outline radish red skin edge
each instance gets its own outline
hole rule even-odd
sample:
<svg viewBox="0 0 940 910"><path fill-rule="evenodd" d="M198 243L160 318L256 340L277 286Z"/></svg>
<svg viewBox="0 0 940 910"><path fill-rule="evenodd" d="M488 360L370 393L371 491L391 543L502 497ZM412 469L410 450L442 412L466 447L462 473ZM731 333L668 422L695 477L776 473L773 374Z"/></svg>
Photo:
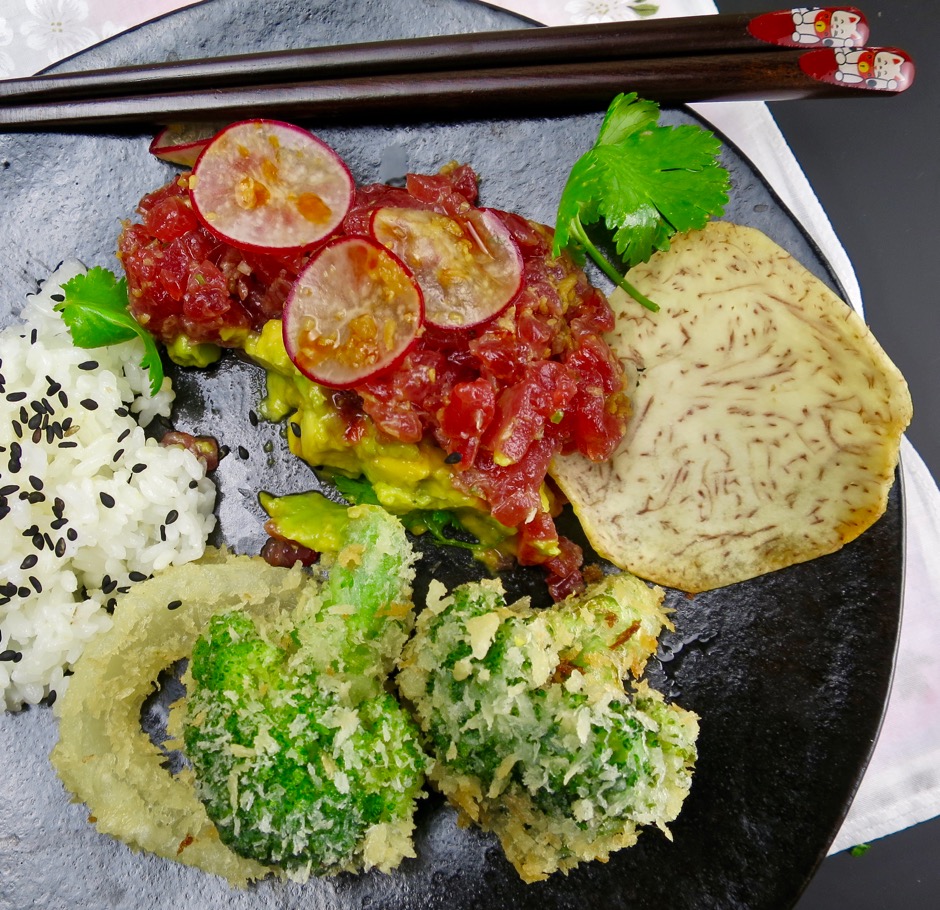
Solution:
<svg viewBox="0 0 940 910"><path fill-rule="evenodd" d="M209 231L237 248L266 253L292 253L312 249L330 237L339 227L353 200L355 185L350 171L336 152L307 130L286 122L259 119L235 123L218 132L198 156L190 180L190 196L195 213Z"/></svg>
<svg viewBox="0 0 940 910"><path fill-rule="evenodd" d="M464 215L452 216L425 209L414 208L382 207L372 213L369 229L377 241L397 255L412 271L424 295L426 323L438 329L461 330L476 326L493 318L505 310L518 294L523 284L523 257L509 231L497 214L489 209L470 210Z"/></svg>
<svg viewBox="0 0 940 910"><path fill-rule="evenodd" d="M422 329L424 314L423 296L409 269L390 251L369 237L347 236L332 240L317 252L298 277L285 305L283 317L283 338L288 355L297 368L314 382L336 389L350 388L397 366L412 347Z"/></svg>
<svg viewBox="0 0 940 910"><path fill-rule="evenodd" d="M218 130L218 126L207 126L183 124L169 126L161 130L154 138L149 147L150 153L163 161L191 168L195 163L199 155Z"/></svg>

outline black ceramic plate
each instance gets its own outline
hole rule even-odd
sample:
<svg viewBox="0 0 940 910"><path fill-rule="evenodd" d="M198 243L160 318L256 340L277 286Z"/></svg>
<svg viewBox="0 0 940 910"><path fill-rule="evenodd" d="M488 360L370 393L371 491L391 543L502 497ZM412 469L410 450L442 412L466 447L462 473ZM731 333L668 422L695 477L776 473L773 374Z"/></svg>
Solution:
<svg viewBox="0 0 940 910"><path fill-rule="evenodd" d="M701 716L700 756L694 787L669 841L656 831L644 832L637 847L541 884L523 886L491 837L456 827L454 814L433 796L420 809L416 859L391 875L345 876L298 885L266 882L241 893L196 870L137 853L96 833L83 806L70 803L45 758L55 739L55 721L45 708L0 717L0 906L15 908L278 907L468 908L597 906L682 910L791 907L826 850L853 794L876 736L890 678L899 618L903 559L900 490L894 489L886 516L857 541L832 556L691 599L672 592L678 632L664 641L652 681ZM169 179L173 169L148 156L147 137L135 136L0 136L3 298L0 322L9 322L25 297L66 256L111 267L119 220L130 215L140 195ZM465 0L213 0L146 26L70 61L66 68L88 68L170 58L423 34L517 27L520 20ZM550 223L568 168L596 136L600 115L469 122L457 125L381 126L317 131L341 153L360 182L377 180L385 162L405 154L409 170L433 171L452 158L470 162L483 176L483 202ZM239 552L257 552L263 536L256 495L261 487L280 493L312 486L313 474L286 455L277 428L253 429L247 415L262 390L259 372L231 358L206 373L179 373L179 427L216 434L234 452L245 445L249 459L230 454L219 470L221 535ZM733 200L726 217L764 230L825 280L833 279L812 244L746 161L728 147L723 156L733 178ZM440 557L427 553L424 574L443 572ZM532 582L523 576L512 581L518 589ZM673 123L689 116L669 112Z"/></svg>

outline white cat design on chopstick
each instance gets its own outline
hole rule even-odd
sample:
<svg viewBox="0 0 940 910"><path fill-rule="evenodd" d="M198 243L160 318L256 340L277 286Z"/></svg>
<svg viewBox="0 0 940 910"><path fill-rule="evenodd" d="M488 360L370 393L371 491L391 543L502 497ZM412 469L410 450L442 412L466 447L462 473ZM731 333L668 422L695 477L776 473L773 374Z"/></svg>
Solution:
<svg viewBox="0 0 940 910"><path fill-rule="evenodd" d="M867 87L876 89L895 90L906 84L909 78L904 67L909 58L905 55L890 48L854 48L835 51L837 65L836 80L848 85L863 84Z"/></svg>
<svg viewBox="0 0 940 910"><path fill-rule="evenodd" d="M863 20L861 14L852 9L808 8L795 8L791 10L794 26L792 41L798 45L821 45L829 47L840 47L855 46L863 42L859 41L858 26Z"/></svg>

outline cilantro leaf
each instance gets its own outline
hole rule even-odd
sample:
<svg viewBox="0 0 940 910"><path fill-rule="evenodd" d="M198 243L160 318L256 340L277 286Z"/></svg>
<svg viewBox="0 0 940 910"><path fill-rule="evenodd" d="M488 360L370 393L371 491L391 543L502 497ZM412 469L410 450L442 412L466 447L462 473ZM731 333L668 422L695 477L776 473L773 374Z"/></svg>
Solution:
<svg viewBox="0 0 940 910"><path fill-rule="evenodd" d="M580 262L587 253L613 282L620 286L641 303L654 311L659 308L632 287L590 239L586 226L603 221L627 270L645 261L656 251L668 249L673 234L703 227L711 217L721 214L728 199L728 173L717 161L721 142L710 132L694 125L664 126L659 124L659 106L634 94L620 95L610 104L594 146L577 161L569 174L559 203L553 251L556 256L566 247Z"/></svg>
<svg viewBox="0 0 940 910"><path fill-rule="evenodd" d="M151 394L156 394L162 386L164 375L160 354L152 335L143 328L128 311L126 279L118 280L114 274L102 267L94 267L86 273L75 276L61 287L66 299L55 306L69 330L75 345L82 348L92 348L121 343L139 337L143 342L145 351L140 365L149 372Z"/></svg>
<svg viewBox="0 0 940 910"><path fill-rule="evenodd" d="M329 472L330 479L344 498L355 505L365 504L381 505L371 483L363 476L352 478L342 474Z"/></svg>

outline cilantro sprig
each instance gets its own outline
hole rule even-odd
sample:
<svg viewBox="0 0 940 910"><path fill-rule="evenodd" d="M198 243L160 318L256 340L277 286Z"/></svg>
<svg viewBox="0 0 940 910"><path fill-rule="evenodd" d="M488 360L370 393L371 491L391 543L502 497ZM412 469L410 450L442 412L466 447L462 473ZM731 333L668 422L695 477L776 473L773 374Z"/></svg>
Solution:
<svg viewBox="0 0 940 910"><path fill-rule="evenodd" d="M594 146L575 163L566 182L558 208L553 254L557 255L566 248L582 262L585 252L612 281L649 309L659 308L638 291L602 253L588 235L587 226L602 220L610 232L617 252L627 269L648 260L655 251L668 249L673 234L703 227L711 217L721 215L728 200L729 174L717 161L721 143L712 133L695 125L668 126L659 124L659 105L630 94L619 94L610 105Z"/></svg>
<svg viewBox="0 0 940 910"><path fill-rule="evenodd" d="M156 394L162 386L164 375L161 358L153 336L142 327L129 312L126 279L117 279L112 272L101 267L96 267L74 277L62 286L65 299L54 307L60 312L76 346L83 348L95 348L124 342L139 337L143 341L145 352L140 365L149 372L151 394Z"/></svg>

